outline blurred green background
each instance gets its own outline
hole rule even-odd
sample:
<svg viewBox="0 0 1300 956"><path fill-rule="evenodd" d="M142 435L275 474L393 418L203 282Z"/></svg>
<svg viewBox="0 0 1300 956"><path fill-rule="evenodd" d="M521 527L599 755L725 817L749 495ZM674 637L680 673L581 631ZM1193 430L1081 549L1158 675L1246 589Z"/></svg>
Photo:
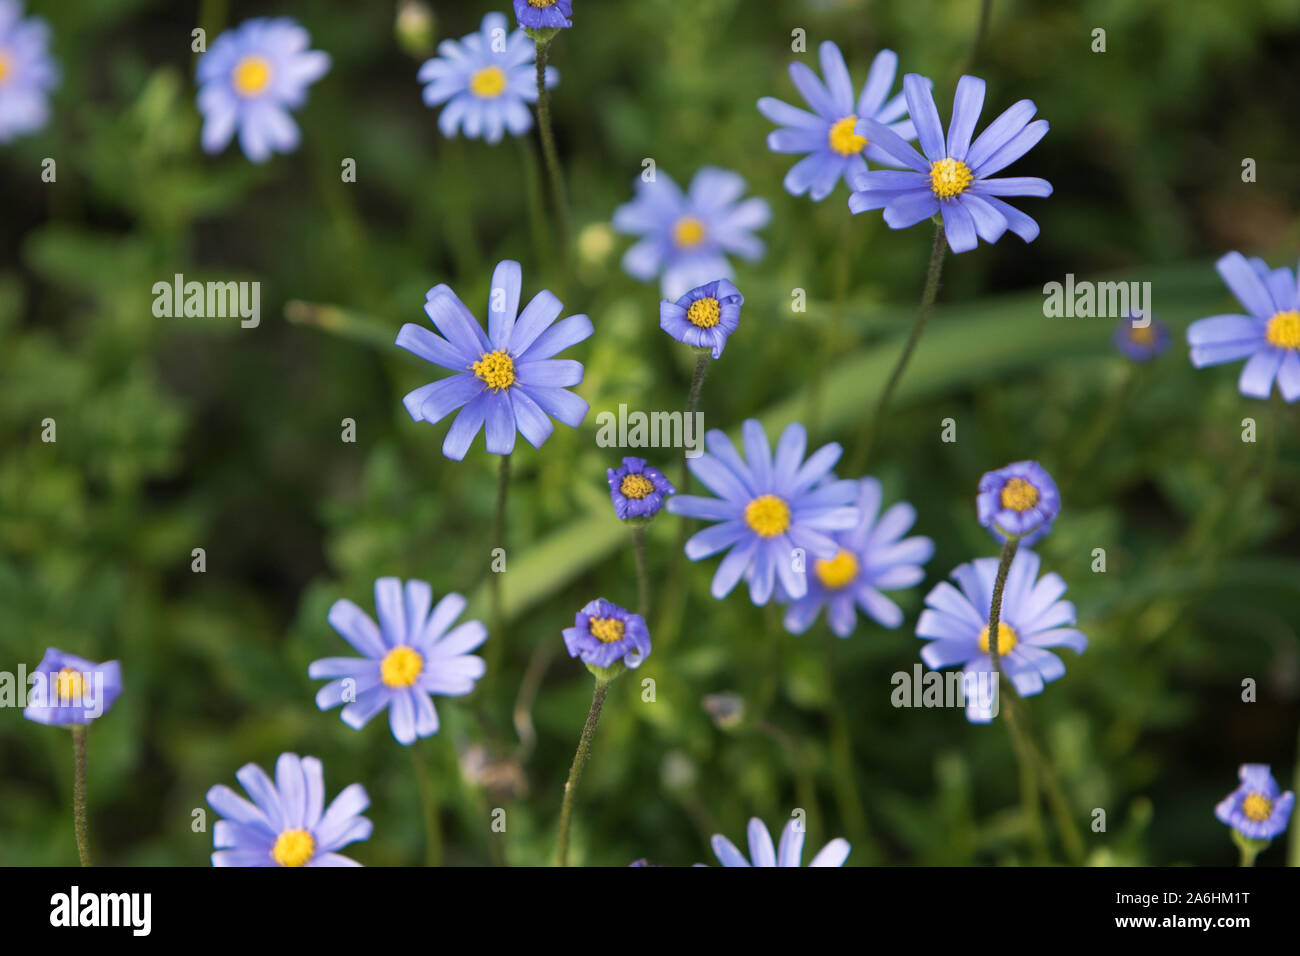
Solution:
<svg viewBox="0 0 1300 956"><path fill-rule="evenodd" d="M50 21L63 76L47 130L1 149L0 298L0 670L35 665L47 645L123 664L126 693L90 733L91 836L99 863L207 865L212 835L190 827L207 789L250 760L269 768L282 750L322 757L330 796L354 781L370 790L374 837L348 851L368 865L421 863L426 853L412 760L379 717L359 734L314 706L309 661L350 652L325 622L329 604L345 596L371 610L373 578L396 574L472 595L471 615L488 619L485 581L497 459L477 444L462 464L441 457L444 427L411 423L399 397L440 373L390 344L402 322L421 322L425 289L446 281L482 316L492 264L507 256L522 261L526 296L550 287L597 329L572 355L586 362L587 424L515 452L506 594L513 619L473 697L437 700L443 731L417 745L433 770L447 864L549 863L565 774L590 700L591 677L563 653L560 631L592 596L633 605L636 592L630 541L611 513L603 472L621 453L595 445L596 412L682 407L692 358L657 328L658 289L625 276L607 222L649 157L683 183L705 163L736 169L774 207L763 261L737 267L746 300L741 327L704 386L707 424L730 429L755 414L774 432L795 418L851 448L909 325L922 280L930 230L889 231L874 213L848 219L845 186L819 205L780 189L792 159L767 152L760 95L800 102L786 73L792 29L841 45L858 86L879 47L896 49L903 69L933 76L944 120L979 19L975 0L744 2L733 0L578 1L577 26L554 43L556 131L571 190L575 276L565 282L546 225L528 214L543 194L536 141L444 141L414 79L420 61L395 41L393 3L52 0L28 5ZM679 614L652 614L655 654L613 687L578 800L573 859L590 864L713 862L707 837L720 831L740 844L750 815L777 829L796 806L809 815L809 851L842 834L854 844L849 865L1063 862L1061 842L1032 839L1006 730L969 725L958 710L894 710L890 675L919 661L913 627L923 594L960 562L996 553L972 506L979 474L1014 459L1038 457L1061 481L1066 508L1039 552L1067 581L1091 648L1023 711L1058 770L1093 864L1232 864L1236 850L1212 812L1244 761L1266 762L1291 787L1300 717L1299 409L1238 396L1237 366L1194 372L1181 333L1194 318L1238 310L1211 264L1234 247L1283 266L1298 255L1300 7L1292 0L1116 0L1073 3L998 0L974 71L989 81L984 123L1020 97L1033 98L1053 130L1011 173L1049 178L1054 197L1019 202L1043 227L1031 246L1013 237L948 260L938 308L875 447L872 466L890 500L909 499L938 548L923 585L901 595L908 621L896 632L864 622L843 642L820 626L792 638L739 590L720 603L707 594L716 559L688 568ZM277 13L296 17L335 62L299 114L301 149L255 168L237 151L201 154L189 31ZM74 864L69 734L4 709L0 723L0 864ZM1173 328L1174 348L1138 373L1110 347L1110 319L1044 319L1040 286L1067 274L1152 281L1156 313ZM262 323L153 317L151 286L179 271L189 279L260 280ZM658 605L672 586L679 519L663 515L649 531ZM434 3L437 37L461 37L500 3ZM724 691L745 699L743 719L721 728L701 702ZM512 718L524 683L536 739L522 749ZM834 322L839 247L849 241L846 300ZM647 456L676 480L678 461L652 448ZM42 158L57 159L58 183L40 182ZM1239 440L1244 417L1258 420L1258 443ZM58 443L40 441L43 418L57 419ZM343 158L356 159L357 183L339 182ZM1258 702L1241 703L1242 679L1258 681ZM792 289L807 290L808 312L791 313ZM956 419L958 442L940 442L942 419ZM1257 160L1258 182L1241 182L1244 157ZM1094 807L1106 810L1106 833L1088 830ZM190 572L195 547L206 549L207 573ZM1090 52L1096 27L1107 30L1107 53ZM656 702L642 702L639 680L656 680ZM356 443L340 441L342 419L356 420ZM507 809L504 835L489 828L495 807ZM1107 549L1107 573L1090 570L1097 547ZM1286 862L1280 844L1260 864Z"/></svg>

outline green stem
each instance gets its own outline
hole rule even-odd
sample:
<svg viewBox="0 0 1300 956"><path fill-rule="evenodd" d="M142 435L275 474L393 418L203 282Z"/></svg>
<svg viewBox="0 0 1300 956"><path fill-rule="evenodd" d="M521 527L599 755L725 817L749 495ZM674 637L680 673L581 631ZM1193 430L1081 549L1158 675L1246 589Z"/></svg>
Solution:
<svg viewBox="0 0 1300 956"><path fill-rule="evenodd" d="M524 175L530 232L538 262L547 262L554 251L549 248L546 237L545 220L545 206L542 194L536 151L531 139L527 137L517 137Z"/></svg>
<svg viewBox="0 0 1300 956"><path fill-rule="evenodd" d="M420 750L421 741L417 740L410 748L423 816L426 839L426 866L437 867L441 865L442 857L442 842L436 788L429 777L427 764Z"/></svg>
<svg viewBox="0 0 1300 956"><path fill-rule="evenodd" d="M610 681L596 677L592 704L585 722L565 786L557 840L557 865L562 867L567 865L569 835L574 799L584 766L588 758L592 741L607 693Z"/></svg>
<svg viewBox="0 0 1300 956"><path fill-rule="evenodd" d="M1120 387L1115 389L1106 405L1094 421L1088 432L1076 447L1076 453L1059 476L1058 486L1063 496L1069 491L1099 448L1107 435L1111 433L1117 420L1128 405L1130 396L1136 384L1140 367L1137 363L1132 363Z"/></svg>
<svg viewBox="0 0 1300 956"><path fill-rule="evenodd" d="M491 639L485 650L489 672L493 672L500 663L505 641L506 618L501 579L506 570L497 571L494 566L497 558L494 553L489 564L492 623ZM491 550L501 549L508 563L508 554L506 550L507 528L507 506L511 455L502 455L499 467L498 484L494 514Z"/></svg>
<svg viewBox="0 0 1300 956"><path fill-rule="evenodd" d="M537 108L539 132L546 166L551 185L553 202L555 209L557 239L563 272L567 276L569 226L566 192L553 133L548 92L545 83L545 72L549 54L549 42L536 42L536 56Z"/></svg>
<svg viewBox="0 0 1300 956"><path fill-rule="evenodd" d="M968 71L974 67L987 34L991 16L992 0L982 0L976 32L968 58L965 70Z"/></svg>
<svg viewBox="0 0 1300 956"><path fill-rule="evenodd" d="M1006 579L1012 562L1019 546L1020 537L1007 537L1004 543L992 593L992 598L988 621L987 638L988 651L995 679L1001 674L999 641L1000 613Z"/></svg>
<svg viewBox="0 0 1300 956"><path fill-rule="evenodd" d="M647 556L646 539L646 529L644 525L637 525L632 527L632 535L636 559L638 591L638 613L648 622L649 616L651 593L651 582Z"/></svg>
<svg viewBox="0 0 1300 956"><path fill-rule="evenodd" d="M830 720L830 738L835 796L840 815L851 837L851 841L858 853L857 862L873 862L876 856L876 848L869 831L856 779L851 724L844 710L846 696L835 692L833 649L838 639L828 636L823 657L824 678L828 697L827 713Z"/></svg>
<svg viewBox="0 0 1300 956"><path fill-rule="evenodd" d="M74 828L80 863L84 867L91 867L89 847L87 817L87 727L74 725L71 729L74 751L74 778L73 801Z"/></svg>

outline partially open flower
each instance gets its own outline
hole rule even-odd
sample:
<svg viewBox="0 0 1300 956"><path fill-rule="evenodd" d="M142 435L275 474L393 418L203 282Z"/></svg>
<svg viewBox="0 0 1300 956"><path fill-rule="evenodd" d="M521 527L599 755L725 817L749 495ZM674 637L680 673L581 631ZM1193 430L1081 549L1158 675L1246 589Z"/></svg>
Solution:
<svg viewBox="0 0 1300 956"><path fill-rule="evenodd" d="M637 668L651 651L650 637L646 623L642 617L604 599L597 599L588 603L575 617L575 626L563 630L564 641L571 657L579 657L598 678L609 679L621 673L624 668Z"/></svg>
<svg viewBox="0 0 1300 956"><path fill-rule="evenodd" d="M677 491L659 470L647 464L645 459L629 456L624 458L620 467L607 469L607 477L611 499L617 515L621 520L642 523L654 517L661 509L666 499Z"/></svg>
<svg viewBox="0 0 1300 956"><path fill-rule="evenodd" d="M1009 537L1021 539L1021 545L1031 545L1049 532L1061 506L1059 493L1053 478L1036 462L1027 460L1013 463L1003 468L988 472L981 477L976 501L979 523L990 530L996 540L1002 542Z"/></svg>

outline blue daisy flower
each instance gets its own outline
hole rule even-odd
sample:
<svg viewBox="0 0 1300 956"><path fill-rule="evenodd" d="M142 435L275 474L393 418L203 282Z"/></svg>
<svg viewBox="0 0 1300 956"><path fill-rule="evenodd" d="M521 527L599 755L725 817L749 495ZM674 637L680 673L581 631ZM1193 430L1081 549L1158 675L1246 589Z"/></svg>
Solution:
<svg viewBox="0 0 1300 956"><path fill-rule="evenodd" d="M1239 381L1239 391L1246 397L1268 399L1275 381L1283 398L1290 404L1300 399L1300 293L1295 274L1288 268L1271 269L1261 258L1246 259L1240 252L1230 252L1217 262L1216 267L1221 277L1250 315L1220 315L1198 320L1188 327L1187 336L1192 364L1198 368L1246 359Z"/></svg>
<svg viewBox="0 0 1300 956"><path fill-rule="evenodd" d="M731 841L721 834L714 835L711 840L712 850L723 868L740 867L802 867L802 855L805 836L802 820L792 818L782 831L779 848L775 846L768 830L761 820L752 817L747 828L750 857L746 858ZM843 867L851 849L850 844L842 838L836 838L825 845L809 863L808 867Z"/></svg>
<svg viewBox="0 0 1300 956"><path fill-rule="evenodd" d="M879 480L866 476L860 481L856 504L861 518L855 528L832 535L839 549L833 558L815 560L806 595L789 606L784 619L785 628L796 635L806 632L825 606L830 629L841 639L853 634L857 621L857 608L886 628L897 628L903 623L903 611L881 591L912 587L924 578L923 566L934 554L934 543L926 536L901 537L914 525L917 510L907 502L895 503L881 515L882 491Z"/></svg>
<svg viewBox="0 0 1300 956"><path fill-rule="evenodd" d="M788 68L793 83L813 112L801 109L769 96L758 99L758 109L765 117L782 127L768 135L767 144L772 153L807 154L789 170L782 185L792 196L807 193L813 201L821 201L830 194L845 175L868 172L866 158L891 167L899 164L894 157L856 132L858 120L864 117L886 126L904 142L917 138L912 122L904 118L908 107L902 92L889 99L897 68L897 55L891 50L882 50L875 57L860 95L855 99L850 75L838 45L830 41L822 42L819 51L824 83L806 63L792 62Z"/></svg>
<svg viewBox="0 0 1300 956"><path fill-rule="evenodd" d="M1214 808L1216 818L1249 839L1268 841L1277 837L1287 829L1295 798L1294 792L1282 792L1267 764L1244 764L1239 769L1240 785Z"/></svg>
<svg viewBox="0 0 1300 956"><path fill-rule="evenodd" d="M743 296L730 280L719 279L693 289L681 296L674 302L666 300L660 302L660 327L675 340L698 349L711 350L713 360L720 358L727 339L738 327Z"/></svg>
<svg viewBox="0 0 1300 956"><path fill-rule="evenodd" d="M454 138L460 130L468 138L482 138L493 144L500 142L506 130L515 136L526 134L534 122L527 104L536 102L538 96L535 64L536 46L523 30L508 32L506 17L493 11L483 18L479 32L470 34L458 41L444 40L438 46L439 56L426 61L419 70L418 81L424 85L423 100L431 108L445 103L437 124L444 137ZM559 83L559 73L547 66L544 85L549 89Z"/></svg>
<svg viewBox="0 0 1300 956"><path fill-rule="evenodd" d="M973 76L962 76L957 87L952 116L946 139L928 80L915 73L904 77L904 96L921 145L921 153L888 128L866 117L859 120L857 131L908 170L851 172L848 179L853 192L848 203L853 213L883 208L886 224L900 230L941 213L949 246L955 254L975 249L980 239L993 244L1009 229L1028 243L1040 233L1036 222L998 196L1050 196L1053 188L1046 180L1034 177L988 178L1024 155L1049 131L1047 120L1031 121L1037 110L1032 100L1021 100L998 117L972 143L972 136L984 102L985 82Z"/></svg>
<svg viewBox="0 0 1300 956"><path fill-rule="evenodd" d="M655 517L668 497L675 493L676 489L657 468L647 465L646 459L628 456L623 458L621 467L607 469L607 478L611 499L618 517L622 520L643 521Z"/></svg>
<svg viewBox="0 0 1300 956"><path fill-rule="evenodd" d="M764 199L755 197L741 201L747 184L738 173L706 166L698 171L685 194L668 174L658 169L652 181L637 179L635 199L616 208L611 224L617 232L641 237L624 255L623 266L630 275L645 282L660 278L662 296L673 300L694 288L717 279L734 277L727 255L732 254L753 262L763 256L764 243L752 233L766 225L770 217L770 207Z"/></svg>
<svg viewBox="0 0 1300 956"><path fill-rule="evenodd" d="M834 479L830 471L843 453L837 442L823 446L805 460L807 434L802 424L792 423L781 435L774 458L761 423L751 418L742 424L745 461L722 431L712 430L706 434L706 453L688 461L690 472L718 497L675 495L666 506L670 513L717 523L689 538L684 551L693 562L730 548L715 573L711 588L714 598L723 599L743 577L748 581L751 600L760 607L770 600L779 579L783 595L796 600L807 594L805 559L834 558L840 547L830 533L853 528L859 522L859 510L852 506L859 493L858 481Z"/></svg>
<svg viewBox="0 0 1300 956"><path fill-rule="evenodd" d="M86 725L106 713L115 703L122 691L121 665L116 661L97 663L50 647L31 674L32 684L22 716L37 723L56 726Z"/></svg>
<svg viewBox="0 0 1300 956"><path fill-rule="evenodd" d="M572 0L514 0L513 7L520 27L536 30L547 29L564 29L571 28Z"/></svg>
<svg viewBox="0 0 1300 956"><path fill-rule="evenodd" d="M1031 545L1047 535L1060 511L1061 503L1058 489L1050 474L1035 461L1026 460L1013 463L1003 468L985 473L981 478L976 499L978 520L981 526L986 527L997 541L1004 543L1008 535L1019 538L1024 546Z"/></svg>
<svg viewBox="0 0 1300 956"><path fill-rule="evenodd" d="M582 608L575 616L574 626L563 630L563 638L571 658L580 658L587 666L606 670L621 664L629 668L637 668L651 652L651 643L647 626L641 615L629 611L604 599L595 599Z"/></svg>
<svg viewBox="0 0 1300 956"><path fill-rule="evenodd" d="M325 789L322 765L318 759L284 752L277 760L275 782L257 765L249 762L235 774L253 802L242 797L223 784L210 788L205 799L222 818L214 826L212 864L217 867L337 867L362 865L336 851L349 844L370 838L372 821L360 815L371 803L361 784L350 784L325 808Z"/></svg>
<svg viewBox="0 0 1300 956"><path fill-rule="evenodd" d="M1145 324L1135 324L1139 316L1129 315L1122 319L1113 336L1113 343L1120 352L1131 360L1140 363L1148 362L1158 357L1168 349L1171 341L1168 327L1153 315L1148 315Z"/></svg>
<svg viewBox="0 0 1300 956"><path fill-rule="evenodd" d="M317 706L323 711L345 703L340 718L356 731L386 707L394 739L405 746L438 732L439 722L431 695L462 696L469 694L487 669L483 659L470 653L488 638L484 624L474 620L452 627L467 603L460 594L449 593L431 609L433 592L428 582L412 579L403 584L397 577L376 579L374 590L379 626L356 604L345 599L334 602L327 619L336 632L364 656L317 659L308 668L310 679L331 679L316 695Z"/></svg>
<svg viewBox="0 0 1300 956"><path fill-rule="evenodd" d="M442 449L447 458L462 460L479 431L486 425L486 448L489 453L504 455L512 453L517 429L534 447L541 447L554 430L548 415L571 427L578 428L588 412L588 403L566 389L583 381L584 367L579 361L554 359L555 354L588 338L594 331L587 315L573 315L556 322L564 307L552 292L542 290L519 312L521 273L519 263L505 259L493 271L487 335L472 314L449 287L441 284L428 291L425 311L444 338L410 322L400 329L395 344L430 362L459 373L413 390L402 401L413 420L433 424L462 407L447 434Z"/></svg>
<svg viewBox="0 0 1300 956"><path fill-rule="evenodd" d="M49 93L58 85L59 75L58 67L49 53L49 27L44 19L37 17L22 18L23 6L15 0L0 0L0 143L7 143L20 136L39 131L47 124L49 116Z"/></svg>
<svg viewBox="0 0 1300 956"><path fill-rule="evenodd" d="M1053 572L1038 578L1040 559L1032 550L1020 549L1013 558L1004 589L998 629L998 648L1001 668L1022 698L1043 692L1044 685L1065 675L1065 664L1046 648L1066 646L1081 655L1089 641L1077 628L1073 603L1060 599L1066 590L1066 582ZM961 665L967 686L994 686L991 660L989 656L988 618L999 558L984 558L960 565L951 573L961 590L944 581L934 587L925 599L926 608L918 619L916 635L929 642L921 649L921 658L932 670ZM971 722L988 723L992 718L993 696L967 693L966 715Z"/></svg>
<svg viewBox="0 0 1300 956"><path fill-rule="evenodd" d="M305 29L290 18L254 18L220 34L197 62L198 107L204 118L200 144L210 155L222 151L238 131L239 143L248 160L262 164L276 152L291 153L299 144L299 130L288 111L304 105L308 88L328 71L331 61L327 53L309 50L310 36Z"/></svg>

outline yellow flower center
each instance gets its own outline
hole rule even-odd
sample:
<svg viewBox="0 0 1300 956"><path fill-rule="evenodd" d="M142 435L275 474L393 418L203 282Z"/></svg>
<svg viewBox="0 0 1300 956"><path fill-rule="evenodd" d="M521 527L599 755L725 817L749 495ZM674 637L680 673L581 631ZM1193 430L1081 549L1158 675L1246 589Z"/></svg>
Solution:
<svg viewBox="0 0 1300 956"><path fill-rule="evenodd" d="M271 67L269 61L262 57L250 54L241 59L232 71L231 80L235 91L242 96L249 97L262 93L270 83L271 75Z"/></svg>
<svg viewBox="0 0 1300 956"><path fill-rule="evenodd" d="M965 162L949 158L945 158L932 164L929 177L933 194L940 199L950 199L962 193L970 186L973 176L969 167Z"/></svg>
<svg viewBox="0 0 1300 956"><path fill-rule="evenodd" d="M1007 655L1018 644L1018 637L1014 629L1003 621L999 621L997 648L999 656ZM989 649L989 630L987 625L980 631L979 642L980 650L987 653Z"/></svg>
<svg viewBox="0 0 1300 956"><path fill-rule="evenodd" d="M654 489L654 483L642 474L632 473L623 477L620 486L620 492L627 498L642 499L648 496Z"/></svg>
<svg viewBox="0 0 1300 956"><path fill-rule="evenodd" d="M706 297L692 302L687 311L687 319L695 326L701 328L711 328L717 325L720 319L720 305L717 299L712 297Z"/></svg>
<svg viewBox="0 0 1300 956"><path fill-rule="evenodd" d="M527 0L529 6L540 9L544 9L554 5L558 0Z"/></svg>
<svg viewBox="0 0 1300 956"><path fill-rule="evenodd" d="M76 703L81 701L85 695L84 681L81 673L74 668L66 667L60 670L56 677L56 693L59 701L69 703Z"/></svg>
<svg viewBox="0 0 1300 956"><path fill-rule="evenodd" d="M509 388L516 381L514 362L510 355L505 350L496 350L485 354L471 366L473 373L490 388L497 391Z"/></svg>
<svg viewBox="0 0 1300 956"><path fill-rule="evenodd" d="M0 84L3 84L11 73L11 60L7 53L0 51Z"/></svg>
<svg viewBox="0 0 1300 956"><path fill-rule="evenodd" d="M272 850L272 856L278 865L289 867L301 867L310 861L315 851L315 840L309 832L301 829L291 829L283 832L278 836Z"/></svg>
<svg viewBox="0 0 1300 956"><path fill-rule="evenodd" d="M1282 348L1300 349L1300 311L1289 310L1279 312L1269 319L1266 329L1266 339L1269 344Z"/></svg>
<svg viewBox="0 0 1300 956"><path fill-rule="evenodd" d="M856 557L849 551L842 549L831 559L818 559L814 565L814 570L818 578L825 587L834 590L842 589L851 583L857 576L859 569L859 563Z"/></svg>
<svg viewBox="0 0 1300 956"><path fill-rule="evenodd" d="M855 129L858 119L854 114L841 118L830 127L828 138L830 148L838 154L846 156L853 155L861 152L868 144L867 138L856 133Z"/></svg>
<svg viewBox="0 0 1300 956"><path fill-rule="evenodd" d="M590 618L589 623L589 630L591 634L604 644L612 643L623 639L625 632L625 623L621 619L612 618Z"/></svg>
<svg viewBox="0 0 1300 956"><path fill-rule="evenodd" d="M1145 326L1130 326L1129 333L1130 341L1136 344L1145 346L1153 344L1155 337L1153 324L1149 324Z"/></svg>
<svg viewBox="0 0 1300 956"><path fill-rule="evenodd" d="M1003 486L1000 496L1001 506L1019 512L1024 512L1035 506L1039 499L1039 493L1035 486L1026 480L1017 477L1011 479Z"/></svg>
<svg viewBox="0 0 1300 956"><path fill-rule="evenodd" d="M750 528L763 538L771 538L784 532L790 525L790 509L786 501L774 495L768 494L753 499L745 508L744 517Z"/></svg>
<svg viewBox="0 0 1300 956"><path fill-rule="evenodd" d="M698 218L691 216L683 216L677 220L673 228L673 236L675 244L682 248L689 248L699 245L704 239L706 231L704 224Z"/></svg>
<svg viewBox="0 0 1300 956"><path fill-rule="evenodd" d="M1272 811L1272 802L1262 794L1253 792L1245 797L1242 804L1242 810L1248 819L1258 822L1268 819Z"/></svg>
<svg viewBox="0 0 1300 956"><path fill-rule="evenodd" d="M500 67L493 65L484 68L474 73L470 82L470 89L477 97L491 99L500 96L505 90L507 81L505 73Z"/></svg>
<svg viewBox="0 0 1300 956"><path fill-rule="evenodd" d="M418 652L408 646L399 646L388 652L381 663L381 678L384 684L390 687L408 687L414 684L423 670L424 660Z"/></svg>

